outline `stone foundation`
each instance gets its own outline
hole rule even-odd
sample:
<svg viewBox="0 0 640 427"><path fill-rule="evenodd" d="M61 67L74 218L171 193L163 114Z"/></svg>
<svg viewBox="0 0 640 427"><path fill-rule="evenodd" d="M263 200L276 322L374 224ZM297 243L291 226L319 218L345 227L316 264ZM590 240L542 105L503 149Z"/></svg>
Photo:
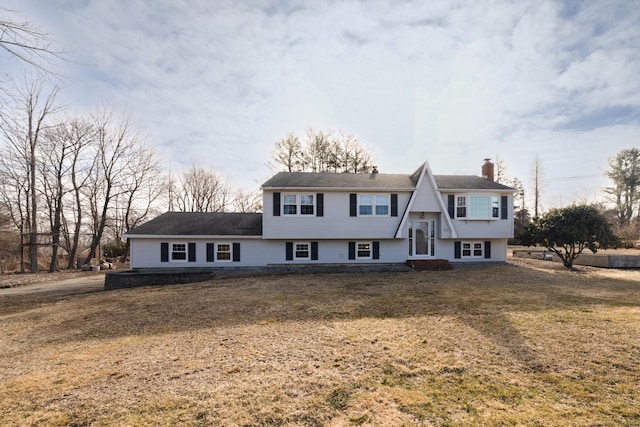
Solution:
<svg viewBox="0 0 640 427"><path fill-rule="evenodd" d="M432 260L407 260L407 265L413 269L418 270L448 270L452 268L452 267L448 260L442 259L436 259Z"/></svg>

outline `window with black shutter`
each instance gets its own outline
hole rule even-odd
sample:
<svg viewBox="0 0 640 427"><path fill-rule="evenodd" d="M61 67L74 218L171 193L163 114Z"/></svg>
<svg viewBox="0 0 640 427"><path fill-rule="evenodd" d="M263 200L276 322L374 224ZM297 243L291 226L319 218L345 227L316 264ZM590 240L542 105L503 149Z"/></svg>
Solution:
<svg viewBox="0 0 640 427"><path fill-rule="evenodd" d="M168 262L169 260L169 243L167 242L162 242L161 245L161 262Z"/></svg>
<svg viewBox="0 0 640 427"><path fill-rule="evenodd" d="M273 195L273 216L280 216L281 194L280 192L274 192Z"/></svg>

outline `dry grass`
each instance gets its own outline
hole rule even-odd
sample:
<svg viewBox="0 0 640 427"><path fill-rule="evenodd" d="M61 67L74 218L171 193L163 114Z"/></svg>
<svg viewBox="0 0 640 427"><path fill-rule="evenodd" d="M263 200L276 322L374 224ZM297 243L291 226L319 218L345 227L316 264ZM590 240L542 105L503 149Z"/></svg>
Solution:
<svg viewBox="0 0 640 427"><path fill-rule="evenodd" d="M585 267L572 273L539 261L513 265L459 269L453 271L368 274L314 274L227 279L192 285L141 288L67 297L41 296L0 296L0 425L99 425L640 425L640 272L602 271Z"/></svg>

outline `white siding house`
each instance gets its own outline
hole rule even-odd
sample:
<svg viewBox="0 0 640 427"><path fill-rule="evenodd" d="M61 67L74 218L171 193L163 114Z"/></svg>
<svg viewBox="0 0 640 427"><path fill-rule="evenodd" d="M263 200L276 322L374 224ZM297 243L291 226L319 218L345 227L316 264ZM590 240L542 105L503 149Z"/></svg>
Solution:
<svg viewBox="0 0 640 427"><path fill-rule="evenodd" d="M231 267L300 264L343 264L404 263L425 260L446 260L450 262L506 262L507 239L513 237L513 197L516 190L492 181L492 173L488 176L433 175L426 161L412 174L350 173L330 173L280 172L262 185L264 214L168 212L130 231L126 236L131 242L131 268L187 267ZM485 163L483 171L492 164Z"/></svg>

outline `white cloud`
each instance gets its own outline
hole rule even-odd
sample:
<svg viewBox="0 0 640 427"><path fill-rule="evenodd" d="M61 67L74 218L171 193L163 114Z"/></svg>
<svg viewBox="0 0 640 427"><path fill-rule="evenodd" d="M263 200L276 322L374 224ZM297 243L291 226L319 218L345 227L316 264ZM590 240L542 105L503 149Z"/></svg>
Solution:
<svg viewBox="0 0 640 427"><path fill-rule="evenodd" d="M640 105L640 11L627 1L597 1L587 3L540 1L399 2L390 0L325 2L145 1L56 1L34 0L22 6L27 17L65 43L78 63L66 63L64 73L68 78L64 102L81 110L101 101L131 111L145 123L151 139L173 162L187 165L193 161L220 169L238 184L249 185L269 173L264 165L275 142L291 130L301 134L306 127L342 129L355 134L377 155L381 171L410 172L426 158L437 173L478 173L483 158L498 155L526 182L535 154L543 155L553 176L564 173L568 165L597 170L603 158L637 142Z"/></svg>

